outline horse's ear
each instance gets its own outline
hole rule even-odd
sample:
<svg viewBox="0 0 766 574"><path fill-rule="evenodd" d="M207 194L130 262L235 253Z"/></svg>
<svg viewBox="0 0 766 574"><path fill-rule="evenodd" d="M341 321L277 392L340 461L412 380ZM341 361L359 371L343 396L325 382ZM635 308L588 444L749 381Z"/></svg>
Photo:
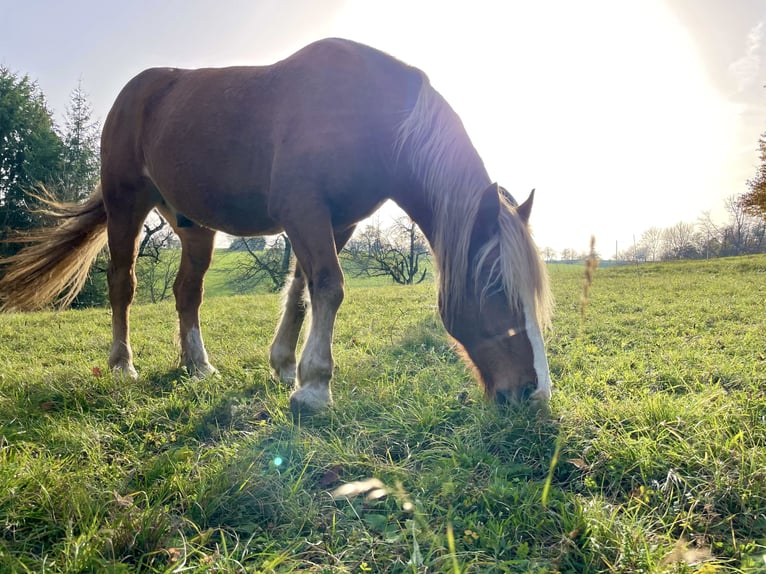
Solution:
<svg viewBox="0 0 766 574"><path fill-rule="evenodd" d="M499 192L497 183L492 183L482 194L479 205L476 218L473 226L471 240L471 247L472 251L477 250L481 245L485 244L498 229L498 219L500 207Z"/></svg>
<svg viewBox="0 0 766 574"><path fill-rule="evenodd" d="M519 216L525 224L528 224L534 199L535 189L533 189L530 194L528 198L517 208L517 212Z"/></svg>

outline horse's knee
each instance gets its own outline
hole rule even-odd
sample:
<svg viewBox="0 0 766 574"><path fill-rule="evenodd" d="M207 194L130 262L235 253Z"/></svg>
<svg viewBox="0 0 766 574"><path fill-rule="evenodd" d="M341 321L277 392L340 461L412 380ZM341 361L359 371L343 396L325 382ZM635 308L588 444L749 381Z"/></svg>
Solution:
<svg viewBox="0 0 766 574"><path fill-rule="evenodd" d="M333 308L337 309L341 304L344 298L344 281L341 273L333 273L326 269L322 269L309 283L309 290L312 302L323 302Z"/></svg>

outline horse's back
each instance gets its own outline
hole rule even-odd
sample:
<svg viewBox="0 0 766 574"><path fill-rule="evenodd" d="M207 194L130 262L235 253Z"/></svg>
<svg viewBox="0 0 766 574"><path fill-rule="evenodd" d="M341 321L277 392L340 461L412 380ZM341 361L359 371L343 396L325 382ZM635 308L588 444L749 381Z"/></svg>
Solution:
<svg viewBox="0 0 766 574"><path fill-rule="evenodd" d="M385 198L385 190L376 189L359 198L359 190L383 185L392 156L398 127L413 105L424 80L423 73L382 52L348 40L326 39L309 45L289 57L269 66L188 69L152 68L137 75L124 87L105 122L103 139L105 170L130 168L149 175L164 199L194 221L236 234L269 233L281 225L274 208L283 189L321 182L323 196L315 198L331 205L346 223L364 217ZM217 204L226 218L208 210L211 202Z"/></svg>

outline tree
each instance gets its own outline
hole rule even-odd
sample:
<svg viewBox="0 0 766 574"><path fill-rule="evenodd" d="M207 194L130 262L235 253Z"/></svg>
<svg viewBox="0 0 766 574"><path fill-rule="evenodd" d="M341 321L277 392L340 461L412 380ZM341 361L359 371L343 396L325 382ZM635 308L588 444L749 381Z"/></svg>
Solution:
<svg viewBox="0 0 766 574"><path fill-rule="evenodd" d="M576 250L571 248L566 248L561 251L561 261L571 263L577 260L578 254Z"/></svg>
<svg viewBox="0 0 766 574"><path fill-rule="evenodd" d="M262 250L252 249L256 242L245 241L241 243L249 257L239 261L236 267L233 280L238 292L249 292L265 282L270 291L276 292L283 288L291 271L292 246L286 234L281 234L269 245Z"/></svg>
<svg viewBox="0 0 766 574"><path fill-rule="evenodd" d="M653 262L660 259L663 240L663 231L656 227L652 227L643 232L639 241L639 246L643 249L646 259Z"/></svg>
<svg viewBox="0 0 766 574"><path fill-rule="evenodd" d="M698 251L704 258L717 257L722 256L722 249L725 232L720 225L714 221L710 211L706 211L698 218L697 225L697 232L695 236Z"/></svg>
<svg viewBox="0 0 766 574"><path fill-rule="evenodd" d="M65 122L61 137L63 145L63 153L60 179L56 195L59 200L66 202L80 202L91 194L99 181L100 173L99 141L100 129L98 122L91 119L92 108L80 81L70 95L70 101L65 114ZM109 261L108 251L104 249L91 268L86 285L73 302L74 307L98 306L106 304L108 300L105 272Z"/></svg>
<svg viewBox="0 0 766 574"><path fill-rule="evenodd" d="M624 250L619 252L617 255L617 260L624 262L642 263L647 261L648 257L648 250L640 241L638 244L634 243Z"/></svg>
<svg viewBox="0 0 766 574"><path fill-rule="evenodd" d="M61 200L71 202L77 202L89 196L99 181L100 162L99 157L99 143L100 127L98 122L91 119L92 109L80 81L70 96L70 102L65 114L65 123L62 139L64 147L62 173L60 187L58 195Z"/></svg>
<svg viewBox="0 0 766 574"><path fill-rule="evenodd" d="M266 247L266 240L264 237L257 236L253 237L238 237L234 238L229 246L229 250L237 252L248 251L252 252L263 251Z"/></svg>
<svg viewBox="0 0 766 574"><path fill-rule="evenodd" d="M40 185L53 189L60 179L63 150L62 143L54 128L54 124L43 95L36 83L27 76L20 77L0 65L0 240L7 238L16 232L39 226L43 223L43 217L34 212L40 205L34 194ZM19 247L12 244L0 244L0 250L7 253Z"/></svg>
<svg viewBox="0 0 766 574"><path fill-rule="evenodd" d="M350 241L342 255L353 276L382 277L389 277L398 284L409 285L422 282L427 274L427 269L421 268L422 258L429 254L426 240L415 223L407 217L403 216L395 220L393 225L385 230L378 219L369 224L355 237Z"/></svg>
<svg viewBox="0 0 766 574"><path fill-rule="evenodd" d="M663 238L665 249L663 256L664 259L692 259L699 256L694 244L695 228L693 224L679 222L675 226L666 229L663 233Z"/></svg>
<svg viewBox="0 0 766 574"><path fill-rule="evenodd" d="M750 241L751 228L749 218L746 210L739 200L735 196L731 196L725 199L726 208L730 215L731 219L728 228L724 230L722 255L739 255L747 252Z"/></svg>
<svg viewBox="0 0 766 574"><path fill-rule="evenodd" d="M545 261L549 262L555 260L557 254L556 250L550 247L546 247L541 250L541 255Z"/></svg>
<svg viewBox="0 0 766 574"><path fill-rule="evenodd" d="M155 303L165 300L171 296L173 283L177 274L181 256L177 238L163 217L154 211L144 223L144 232L139 247L138 259L136 265L136 272L139 298Z"/></svg>
<svg viewBox="0 0 766 574"><path fill-rule="evenodd" d="M742 195L740 200L743 207L747 210L749 214L766 219L766 132L759 137L759 149L760 165L756 174L753 179L748 180L747 184L749 191Z"/></svg>

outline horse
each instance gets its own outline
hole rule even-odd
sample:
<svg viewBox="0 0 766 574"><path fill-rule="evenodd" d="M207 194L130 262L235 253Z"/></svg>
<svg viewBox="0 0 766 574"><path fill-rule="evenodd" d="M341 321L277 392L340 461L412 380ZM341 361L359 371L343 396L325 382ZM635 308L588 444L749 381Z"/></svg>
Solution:
<svg viewBox="0 0 766 574"><path fill-rule="evenodd" d="M241 236L287 233L297 261L286 290L280 319L268 358L276 378L294 385L289 402L294 412L315 412L332 404L330 382L334 367L331 345L336 314L344 296L344 281L338 254L354 232L355 226L390 198L421 228L430 245L437 269L438 308L443 324L476 374L489 400L546 402L551 397L551 381L542 334L550 318L551 299L547 273L528 227L535 190L520 206L500 185L492 182L458 115L433 87L425 73L369 46L342 39L323 39L272 65L197 69L151 68L136 75L120 92L105 120L102 133L100 184L83 204L51 204L61 218L57 225L34 233L20 252L0 262L5 271L0 282L0 308L6 311L33 310L54 302L67 306L82 287L93 259L107 242L111 258L107 274L112 318L112 340L108 363L115 375L137 378L129 336L129 311L136 287L134 268L143 221L154 208L170 222L182 245L181 263L173 287L179 324L182 365L197 377L216 373L203 342L199 319L204 276L212 261L216 231ZM299 362L296 358L296 345L309 305L311 320Z"/></svg>

